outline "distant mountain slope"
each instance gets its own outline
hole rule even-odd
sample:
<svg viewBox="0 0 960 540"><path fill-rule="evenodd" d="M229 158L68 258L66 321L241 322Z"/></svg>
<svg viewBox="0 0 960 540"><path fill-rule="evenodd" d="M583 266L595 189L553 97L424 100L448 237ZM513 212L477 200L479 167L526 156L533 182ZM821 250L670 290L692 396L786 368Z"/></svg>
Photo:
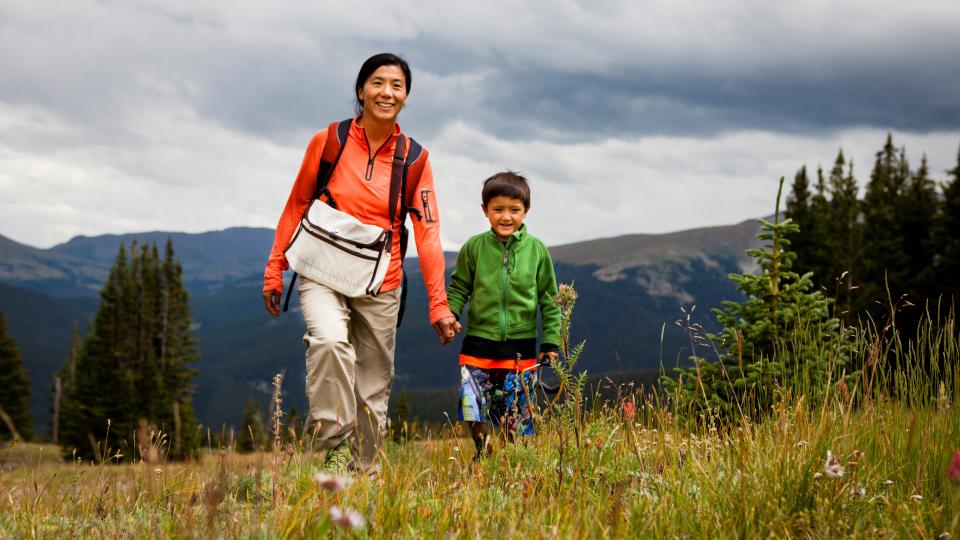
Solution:
<svg viewBox="0 0 960 540"><path fill-rule="evenodd" d="M592 265L597 267L596 275L600 280L613 281L625 277L624 270L645 266L656 266L665 261L686 261L699 260L707 267L713 266L721 259L733 259L744 268L752 267L753 260L744 254L745 249L759 245L756 235L760 229L755 219L734 225L699 228L663 234L635 234L568 244L549 248L554 260L576 266Z"/></svg>
<svg viewBox="0 0 960 540"><path fill-rule="evenodd" d="M31 382L31 396L30 409L38 432L47 432L50 413L50 399L52 376L66 361L70 347L73 325L77 323L80 333L84 331L97 306L97 301L93 296L69 299L58 299L27 289L23 289L0 283L0 310L5 316L8 332L16 340Z"/></svg>
<svg viewBox="0 0 960 540"><path fill-rule="evenodd" d="M294 297L292 311L275 320L264 312L259 292L266 255L274 235L269 229L239 228L199 234L157 232L75 239L45 251L0 238L0 306L7 315L8 327L21 346L33 384L32 408L39 431L47 430L50 376L66 357L73 320L90 321L96 308L96 292L114 258L120 241L163 242L171 235L189 286L200 354L195 402L199 420L205 425L238 424L248 395L266 401L273 374L285 371L285 404L305 410L302 324ZM656 369L663 363L668 369L689 357L687 336L673 322L681 317L680 306L698 305L696 321L710 328L716 324L708 309L738 294L726 275L750 266L743 250L755 244L756 222L707 228L660 235L631 235L550 247L561 282L574 282L580 295L573 321L572 339L588 341L580 367L593 373ZM395 386L399 389L448 388L456 385L458 342L441 348L426 318L426 295L416 259L409 259L408 313L398 336ZM447 253L448 268L452 269L456 253Z"/></svg>
<svg viewBox="0 0 960 540"><path fill-rule="evenodd" d="M215 287L247 276L252 272L262 268L273 242L274 234L273 230L262 228L236 227L223 230L200 233L174 233L158 231L120 235L108 235L93 237L80 236L50 249L51 253L90 258L108 265L115 259L120 240L128 244L135 239L141 243L156 243L162 251L168 237L172 238L176 253L183 265L185 279L190 288Z"/></svg>
<svg viewBox="0 0 960 540"><path fill-rule="evenodd" d="M57 296L96 295L100 285L105 278L110 265L82 255L78 256L39 249L19 243L0 235L0 282L40 291L46 294Z"/></svg>
<svg viewBox="0 0 960 540"><path fill-rule="evenodd" d="M186 285L193 291L205 291L245 277L262 268L273 242L274 233L270 229L240 227L202 233L172 233L160 231L90 237L80 236L48 249L33 248L0 236L0 281L60 297L88 295L95 296L117 254L121 242L128 245L135 240L142 244L156 243L162 251L168 237L173 238L176 254L182 260Z"/></svg>

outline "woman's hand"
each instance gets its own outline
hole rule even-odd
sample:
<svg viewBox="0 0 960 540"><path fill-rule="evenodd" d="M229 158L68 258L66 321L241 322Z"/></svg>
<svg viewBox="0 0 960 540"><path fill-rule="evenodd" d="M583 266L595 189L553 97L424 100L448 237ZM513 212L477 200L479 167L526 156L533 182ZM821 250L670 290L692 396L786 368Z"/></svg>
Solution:
<svg viewBox="0 0 960 540"><path fill-rule="evenodd" d="M268 312L275 317L280 316L280 308L281 290L270 290L268 291L263 291L262 294L265 307Z"/></svg>
<svg viewBox="0 0 960 540"><path fill-rule="evenodd" d="M445 345L453 341L456 334L461 330L461 326L454 316L449 316L439 320L432 325L440 340L441 345Z"/></svg>

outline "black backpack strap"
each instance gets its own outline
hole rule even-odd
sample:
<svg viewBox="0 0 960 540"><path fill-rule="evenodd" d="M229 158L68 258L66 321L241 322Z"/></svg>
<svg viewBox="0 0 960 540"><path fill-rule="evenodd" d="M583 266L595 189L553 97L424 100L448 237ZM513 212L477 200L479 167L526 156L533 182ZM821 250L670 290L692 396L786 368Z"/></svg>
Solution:
<svg viewBox="0 0 960 540"><path fill-rule="evenodd" d="M416 187L419 183L423 167L414 167L414 175L410 177L411 166L417 162L423 154L423 148L415 139L409 138L410 148L405 159L402 180L402 188L404 195L400 217L401 226L400 235L400 251L402 274L402 283L400 303L397 321L397 328L401 325L404 316L408 289L407 276L403 265L409 238L409 232L405 224L407 214L412 213L418 220L422 220L422 214L414 207Z"/></svg>
<svg viewBox="0 0 960 540"><path fill-rule="evenodd" d="M335 203L327 187L329 179L343 152L353 119L352 118L332 123L328 127L327 137L321 157L318 169L314 192L311 201L325 195L330 205L335 208ZM297 276L295 271L289 281L282 311L287 313L291 296Z"/></svg>
<svg viewBox="0 0 960 540"><path fill-rule="evenodd" d="M321 195L325 195L330 205L335 208L336 206L327 187L329 179L339 160L346 144L353 118L330 124L328 128L327 139L319 165L313 199L318 199Z"/></svg>

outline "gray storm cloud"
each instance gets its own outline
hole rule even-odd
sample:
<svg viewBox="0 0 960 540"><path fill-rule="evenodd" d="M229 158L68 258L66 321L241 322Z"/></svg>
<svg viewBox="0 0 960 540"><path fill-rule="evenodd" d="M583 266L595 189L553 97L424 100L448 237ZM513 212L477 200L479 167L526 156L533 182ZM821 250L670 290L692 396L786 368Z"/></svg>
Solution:
<svg viewBox="0 0 960 540"><path fill-rule="evenodd" d="M462 3L367 2L363 7L331 2L79 2L0 3L0 80L0 234L45 246L74 235L149 229L203 230L234 225L273 225L309 135L330 121L350 115L355 70L367 55L387 49L407 56L414 68L413 89L400 124L434 150L435 168L451 185L467 187L499 167L523 168L559 194L612 176L611 206L583 209L598 224L595 230L571 230L550 222L554 242L625 232L663 230L742 219L766 212L767 192L755 197L754 190L805 162L830 160L839 146L857 148L861 179L886 130L903 133L911 152L927 151L935 168L949 166L960 136L960 41L954 38L960 19L960 3L949 0L908 3L851 1L828 2L560 1ZM453 226L475 206L458 189L442 202ZM662 201L697 209L685 220L665 203L636 207L624 201L650 201L653 193ZM725 190L701 201L688 190L698 179ZM454 245L470 234L447 228L446 239ZM155 207L131 212L147 194ZM36 227L35 216L44 216L47 225Z"/></svg>

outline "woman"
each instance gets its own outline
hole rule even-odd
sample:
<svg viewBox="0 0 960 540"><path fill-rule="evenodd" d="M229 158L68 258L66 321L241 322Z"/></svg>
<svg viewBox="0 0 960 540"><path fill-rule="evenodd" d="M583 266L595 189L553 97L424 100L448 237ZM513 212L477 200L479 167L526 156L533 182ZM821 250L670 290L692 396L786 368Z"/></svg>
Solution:
<svg viewBox="0 0 960 540"><path fill-rule="evenodd" d="M356 109L340 158L326 184L339 209L368 224L394 228L391 258L379 295L350 298L305 277L297 288L307 331L303 338L306 348L306 385L311 433L318 448L327 449L325 467L342 473L353 459L353 466L369 467L379 447L385 425L389 395L394 375L394 351L402 272L397 219L391 225L388 206L393 156L400 129L396 119L406 103L411 84L411 71L406 61L392 54L382 53L369 58L361 67L355 83ZM429 299L429 318L443 345L450 342L455 335L456 322L447 305L444 278L444 261L439 232L439 217L430 162L425 161L412 205L422 218L412 220L419 259ZM268 313L279 317L283 270L289 266L283 253L313 197L320 159L327 136L326 128L317 133L310 142L291 193L277 226L275 238L264 276L263 299ZM428 160L425 149L420 159Z"/></svg>

